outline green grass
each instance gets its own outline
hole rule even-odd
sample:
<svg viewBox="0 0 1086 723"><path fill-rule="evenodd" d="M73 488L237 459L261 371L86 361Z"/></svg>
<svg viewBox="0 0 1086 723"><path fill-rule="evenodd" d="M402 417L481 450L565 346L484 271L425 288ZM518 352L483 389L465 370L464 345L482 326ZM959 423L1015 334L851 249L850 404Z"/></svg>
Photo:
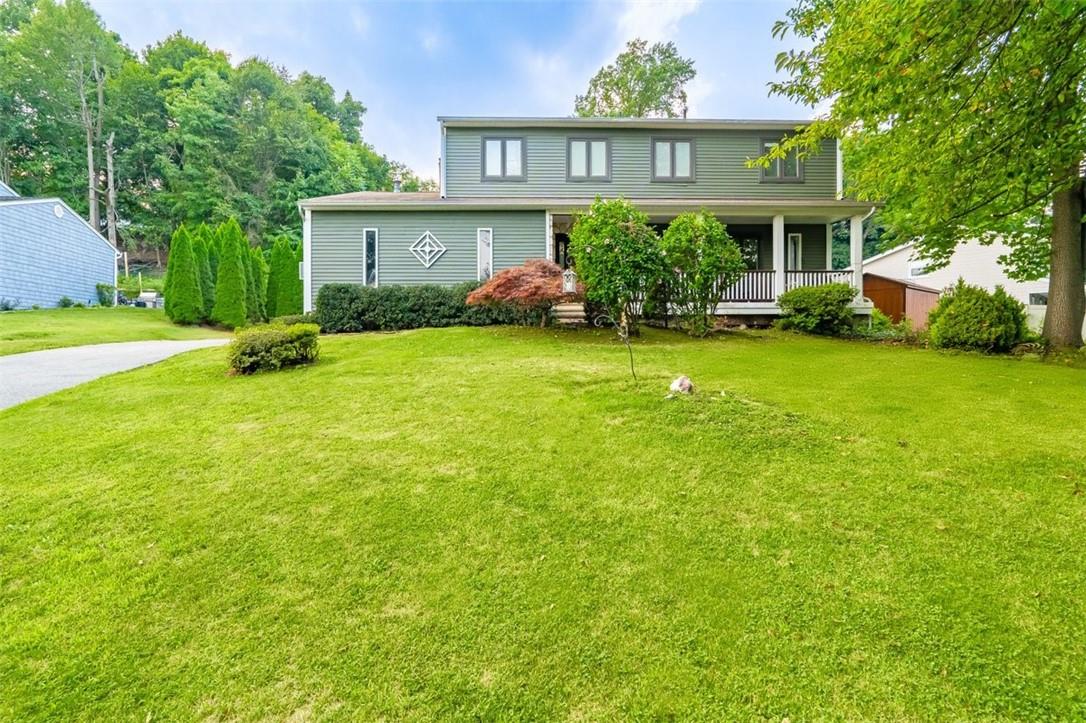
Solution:
<svg viewBox="0 0 1086 723"><path fill-rule="evenodd" d="M168 320L161 309L149 309L130 307L108 308L75 308L0 312L0 355L87 344L162 339L196 339L227 335L227 333L204 327L185 327L175 325Z"/></svg>
<svg viewBox="0 0 1086 723"><path fill-rule="evenodd" d="M191 353L0 412L0 719L592 719L1049 719L1086 717L1086 429L1084 372L1046 364L764 333L701 341L656 331L637 342L638 383L629 380L624 349L604 333L498 329L451 329L324 339L319 365L273 374L228 378L222 348ZM684 372L698 385L692 398L664 399L667 383Z"/></svg>

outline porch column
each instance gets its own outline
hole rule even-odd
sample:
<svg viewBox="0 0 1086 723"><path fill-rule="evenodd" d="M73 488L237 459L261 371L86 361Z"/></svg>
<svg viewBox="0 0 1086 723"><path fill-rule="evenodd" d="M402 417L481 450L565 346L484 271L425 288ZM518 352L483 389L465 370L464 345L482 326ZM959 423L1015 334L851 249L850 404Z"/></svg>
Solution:
<svg viewBox="0 0 1086 723"><path fill-rule="evenodd" d="M826 253L825 270L833 270L833 227L832 223L826 223Z"/></svg>
<svg viewBox="0 0 1086 723"><path fill-rule="evenodd" d="M850 262L853 275L852 285L857 291L858 299L862 300L863 296L863 222L864 218L861 214L850 217Z"/></svg>
<svg viewBox="0 0 1086 723"><path fill-rule="evenodd" d="M785 249L784 215L775 215L772 219L772 255L774 275L774 296L779 297L786 289L786 276L785 271L787 263Z"/></svg>

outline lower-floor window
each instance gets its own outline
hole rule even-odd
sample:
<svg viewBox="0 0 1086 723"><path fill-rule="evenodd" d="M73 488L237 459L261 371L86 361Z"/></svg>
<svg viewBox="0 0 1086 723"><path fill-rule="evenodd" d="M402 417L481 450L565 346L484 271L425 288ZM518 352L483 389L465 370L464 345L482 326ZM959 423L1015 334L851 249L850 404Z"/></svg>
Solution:
<svg viewBox="0 0 1086 723"><path fill-rule="evenodd" d="M378 282L378 229L374 228L366 228L363 233L364 237L364 262L363 277L365 285L373 286L377 286Z"/></svg>
<svg viewBox="0 0 1086 723"><path fill-rule="evenodd" d="M484 281L490 279L493 273L493 232L492 228L477 228L477 280Z"/></svg>
<svg viewBox="0 0 1086 723"><path fill-rule="evenodd" d="M798 270L802 268L802 234L798 233L788 233L787 238L786 249L787 261L786 270Z"/></svg>

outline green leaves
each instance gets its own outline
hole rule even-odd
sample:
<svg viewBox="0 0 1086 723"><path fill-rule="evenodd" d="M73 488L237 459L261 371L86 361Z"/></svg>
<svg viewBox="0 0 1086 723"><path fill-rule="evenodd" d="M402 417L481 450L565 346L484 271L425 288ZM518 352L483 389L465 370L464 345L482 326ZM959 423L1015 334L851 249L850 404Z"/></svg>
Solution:
<svg viewBox="0 0 1086 723"><path fill-rule="evenodd" d="M625 51L617 57L615 63L602 68L590 81L587 93L575 99L575 114L582 117L685 117L687 109L686 83L693 79L696 73L693 61L679 56L674 42L657 43L650 47L645 40L636 39L629 42Z"/></svg>
<svg viewBox="0 0 1086 723"><path fill-rule="evenodd" d="M631 331L636 329L640 302L644 300L667 271L655 232L648 224L648 217L625 199L604 200L597 198L587 214L578 218L570 234L570 252L580 279L585 285L588 299L605 307L614 321Z"/></svg>

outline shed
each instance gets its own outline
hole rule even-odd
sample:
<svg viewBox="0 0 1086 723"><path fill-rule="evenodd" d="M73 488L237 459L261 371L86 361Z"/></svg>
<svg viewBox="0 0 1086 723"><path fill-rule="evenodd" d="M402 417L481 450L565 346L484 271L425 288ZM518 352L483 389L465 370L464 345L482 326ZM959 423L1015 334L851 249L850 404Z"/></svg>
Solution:
<svg viewBox="0 0 1086 723"><path fill-rule="evenodd" d="M914 328L921 329L926 327L929 313L938 303L941 291L903 280L891 278L867 272L864 275L863 285L864 295L871 300L875 307L897 323L906 317L913 324Z"/></svg>
<svg viewBox="0 0 1086 723"><path fill-rule="evenodd" d="M118 250L59 198L22 198L9 186L0 182L0 305L10 308L56 307L63 296L84 304L98 304L97 285L104 284L116 287Z"/></svg>

